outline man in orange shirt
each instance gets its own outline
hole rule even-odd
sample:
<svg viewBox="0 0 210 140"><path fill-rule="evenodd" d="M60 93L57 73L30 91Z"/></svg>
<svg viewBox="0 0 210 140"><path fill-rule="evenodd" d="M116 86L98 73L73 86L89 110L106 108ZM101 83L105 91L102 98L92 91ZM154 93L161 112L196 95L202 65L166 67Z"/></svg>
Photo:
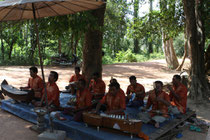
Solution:
<svg viewBox="0 0 210 140"><path fill-rule="evenodd" d="M35 66L29 68L30 72L30 76L31 76L28 81L28 86L24 87L20 87L21 90L30 90L30 89L34 91L35 95L34 93L34 96L36 100L41 100L42 95L41 93L43 89L44 85L43 84L43 80L37 75L38 71L37 67L33 67Z"/></svg>
<svg viewBox="0 0 210 140"><path fill-rule="evenodd" d="M102 99L105 93L105 90L106 86L103 80L100 78L99 73L95 72L97 73L93 73L93 77L90 82L89 87L89 89L92 95L93 95L93 99L95 100L99 100Z"/></svg>
<svg viewBox="0 0 210 140"><path fill-rule="evenodd" d="M144 111L148 109L152 106L152 110L148 112L151 120L150 122L155 125L155 127L159 128L159 123L161 123L165 121L168 116L168 106L170 106L170 102L168 94L163 91L162 92L163 83L160 81L155 81L154 86L154 90L149 93L149 96L146 107L141 110Z"/></svg>
<svg viewBox="0 0 210 140"><path fill-rule="evenodd" d="M76 94L76 108L72 107L64 108L64 113L69 115L74 116L74 120L77 121L82 121L82 115L83 111L91 109L92 104L91 100L92 102L92 95L89 90L90 89L86 88L86 81L83 79L79 79L78 84L78 88Z"/></svg>
<svg viewBox="0 0 210 140"><path fill-rule="evenodd" d="M89 90L90 89L86 88L86 81L83 79L79 79L78 84L78 89L76 93L77 104L76 108L80 110L86 108L90 108L92 104L91 99L92 101L92 95Z"/></svg>
<svg viewBox="0 0 210 140"><path fill-rule="evenodd" d="M69 81L69 86L71 90L72 95L73 94L76 93L76 86L79 79L83 79L84 78L80 73L80 67L75 67L75 74L71 76L70 80Z"/></svg>
<svg viewBox="0 0 210 140"><path fill-rule="evenodd" d="M49 107L50 107L50 111L58 110L58 109L60 105L59 99L60 93L59 89L56 83L56 82L58 78L58 73L54 71L51 71L49 76L48 79L48 83L46 85L47 101L46 100L45 89L43 89L42 93L43 91L43 94L42 99L40 103L38 103L38 106L46 105L47 102Z"/></svg>
<svg viewBox="0 0 210 140"><path fill-rule="evenodd" d="M169 91L170 89L170 93L169 95L172 106L176 108L172 108L171 110L173 114L177 114L181 112L182 113L186 113L187 99L187 93L188 91L184 84L181 83L181 77L178 75L174 75L172 80L173 86L174 87L168 86ZM178 110L178 111L175 110L179 109Z"/></svg>
<svg viewBox="0 0 210 140"><path fill-rule="evenodd" d="M110 84L113 83L118 83L119 84L117 80L118 79L112 78L111 77ZM119 89L121 93L125 93L124 92L121 88Z"/></svg>
<svg viewBox="0 0 210 140"><path fill-rule="evenodd" d="M126 106L133 107L139 107L144 105L145 90L143 86L144 85L142 85L138 83L137 82L137 81L135 76L131 76L129 77L130 83L130 84L127 88L126 95L127 93L127 97L126 102L129 104ZM134 97L132 100L132 96Z"/></svg>
<svg viewBox="0 0 210 140"><path fill-rule="evenodd" d="M107 106L106 113L109 114L114 114L123 115L124 113L125 108L126 110L125 100L125 96L124 92L120 91L120 87L119 83L115 82L114 82L109 85L109 91L100 101L97 105L96 110L97 113L100 109L102 104L106 104Z"/></svg>

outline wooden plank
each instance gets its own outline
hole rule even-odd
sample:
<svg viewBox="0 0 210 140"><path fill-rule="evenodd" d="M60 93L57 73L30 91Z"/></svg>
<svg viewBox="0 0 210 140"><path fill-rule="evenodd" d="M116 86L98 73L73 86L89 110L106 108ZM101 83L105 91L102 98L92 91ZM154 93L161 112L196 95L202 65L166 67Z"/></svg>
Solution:
<svg viewBox="0 0 210 140"><path fill-rule="evenodd" d="M187 113L181 116L181 119L174 119L167 124L162 127L150 135L149 134L149 139L151 140L155 140L159 138L163 135L167 133L167 132L171 130L177 126L181 123L183 122L195 114L195 111L188 111Z"/></svg>
<svg viewBox="0 0 210 140"><path fill-rule="evenodd" d="M210 128L209 126L208 133L206 139L206 140L210 140Z"/></svg>

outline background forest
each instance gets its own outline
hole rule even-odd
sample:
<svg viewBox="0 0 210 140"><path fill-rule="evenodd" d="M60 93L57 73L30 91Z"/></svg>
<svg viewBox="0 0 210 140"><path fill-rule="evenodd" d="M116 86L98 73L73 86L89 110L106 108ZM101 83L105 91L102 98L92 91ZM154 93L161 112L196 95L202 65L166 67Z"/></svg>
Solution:
<svg viewBox="0 0 210 140"><path fill-rule="evenodd" d="M166 58L168 66L173 69L177 68L179 64L170 64L170 60L167 60L167 56L171 56L176 60L176 56L181 57L184 55L185 49L184 50L185 42L185 20L182 1L178 0L170 0L170 2L163 0L158 1L150 0L107 0L104 24L104 27L100 29L103 33L103 45L102 49L104 53L103 60L103 64L119 63L124 62L139 62L159 58ZM71 15L55 17L51 17L40 19L38 21L40 36L40 42L44 61L44 65L48 65L52 64L52 57L57 56L63 53L71 60L74 53L82 60L82 51L84 43L84 35L91 23L92 28L99 28L96 23L94 17L87 11ZM39 64L38 49L36 43L36 36L34 26L34 22L30 20L25 21L5 22L0 23L0 65L35 65ZM206 43L205 47L206 49L210 41L209 38L209 27L207 26L208 19L206 22ZM149 5L148 13L140 13L146 4ZM167 47L173 48L175 55L173 53L167 51ZM205 17L209 17L208 8L207 8Z"/></svg>

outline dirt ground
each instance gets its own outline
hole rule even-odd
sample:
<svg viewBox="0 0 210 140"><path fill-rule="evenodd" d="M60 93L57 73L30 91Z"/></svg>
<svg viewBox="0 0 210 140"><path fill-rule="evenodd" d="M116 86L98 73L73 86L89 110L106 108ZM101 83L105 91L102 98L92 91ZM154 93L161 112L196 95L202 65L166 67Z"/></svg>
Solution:
<svg viewBox="0 0 210 140"><path fill-rule="evenodd" d="M180 74L176 71L170 70L166 67L165 60L155 60L141 63L127 63L119 64L103 65L103 79L108 86L110 78L113 77L117 79L120 84L122 88L125 92L128 85L129 85L129 81L128 77L132 75L136 76L138 82L145 86L146 91L152 89L152 83L157 80L160 80L166 83L170 82L174 74ZM37 139L38 134L30 130L29 128L32 124L0 109L0 126L1 124L0 134L1 140L33 140ZM0 81L7 80L10 85L17 87L26 86L29 76L29 69L28 71L29 66L0 66ZM59 74L59 79L57 83L60 89L60 90L64 90L67 84L70 77L74 72L74 68L70 67L45 67L45 74L46 80L51 70L57 71ZM188 105L191 109L196 111L197 117L210 123L210 103L196 104L192 101L188 99ZM203 133L193 132L187 128L183 130L183 137L180 139L187 140L206 140L207 131L203 131ZM188 59L184 67L185 68L189 68L189 61ZM39 69L39 75L41 75L40 67Z"/></svg>

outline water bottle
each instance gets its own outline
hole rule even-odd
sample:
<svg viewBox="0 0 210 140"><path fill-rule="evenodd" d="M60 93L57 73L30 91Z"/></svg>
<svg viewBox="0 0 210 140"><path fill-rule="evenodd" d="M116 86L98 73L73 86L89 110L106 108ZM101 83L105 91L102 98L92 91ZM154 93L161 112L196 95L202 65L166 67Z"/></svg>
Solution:
<svg viewBox="0 0 210 140"><path fill-rule="evenodd" d="M131 101L133 101L135 99L136 93L133 93L131 96Z"/></svg>

